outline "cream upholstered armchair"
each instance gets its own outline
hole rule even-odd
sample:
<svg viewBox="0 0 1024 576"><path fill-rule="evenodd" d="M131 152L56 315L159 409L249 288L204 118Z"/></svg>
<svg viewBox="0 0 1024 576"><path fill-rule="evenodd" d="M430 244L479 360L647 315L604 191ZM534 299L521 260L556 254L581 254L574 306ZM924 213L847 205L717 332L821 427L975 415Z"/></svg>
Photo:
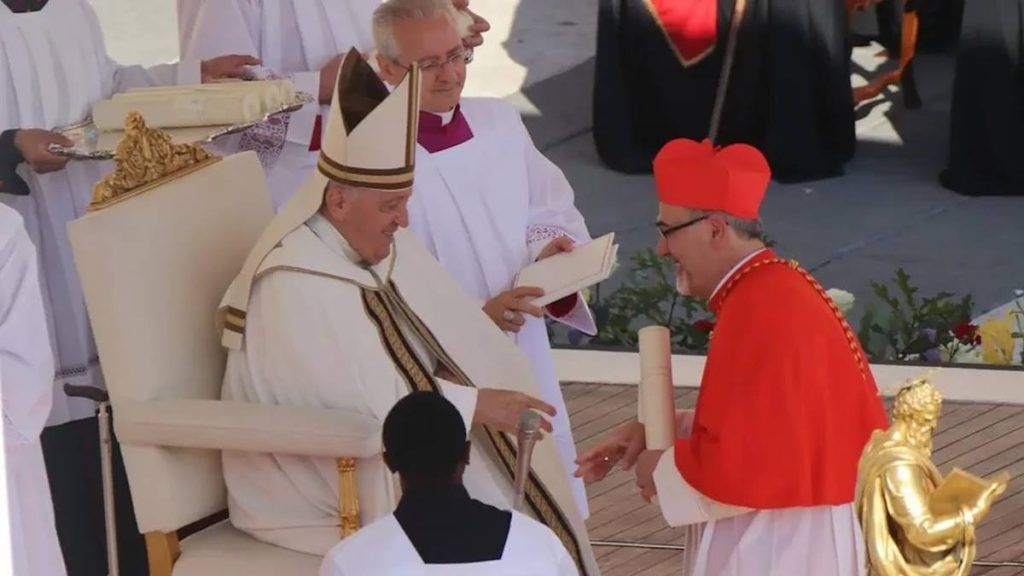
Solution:
<svg viewBox="0 0 1024 576"><path fill-rule="evenodd" d="M379 424L362 416L330 410L220 401L225 358L214 319L218 302L273 213L259 161L252 151L224 158L209 157L201 148L173 145L165 134L146 128L139 117L118 148L118 169L97 186L91 211L67 226L104 372L140 531L146 536L151 576L316 575L322 559L259 542L223 520L179 541L178 529L223 513L227 505L220 457L221 450L279 453L339 458L339 528L346 535L359 526L354 474L356 459L370 456L380 448L357 438L371 436Z"/></svg>

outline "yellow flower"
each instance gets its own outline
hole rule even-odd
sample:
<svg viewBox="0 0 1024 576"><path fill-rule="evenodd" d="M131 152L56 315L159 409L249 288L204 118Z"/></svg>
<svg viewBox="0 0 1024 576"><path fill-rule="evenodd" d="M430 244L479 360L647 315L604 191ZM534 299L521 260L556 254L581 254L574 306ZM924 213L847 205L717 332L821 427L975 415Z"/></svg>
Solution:
<svg viewBox="0 0 1024 576"><path fill-rule="evenodd" d="M580 293L582 298L584 302L589 303L587 304L591 303L591 292L589 288L585 288L580 291Z"/></svg>
<svg viewBox="0 0 1024 576"><path fill-rule="evenodd" d="M1007 365L1011 364L1016 343L1012 335L1011 313L1005 318L993 318L985 321L979 326L978 333L981 337L981 357L987 364Z"/></svg>

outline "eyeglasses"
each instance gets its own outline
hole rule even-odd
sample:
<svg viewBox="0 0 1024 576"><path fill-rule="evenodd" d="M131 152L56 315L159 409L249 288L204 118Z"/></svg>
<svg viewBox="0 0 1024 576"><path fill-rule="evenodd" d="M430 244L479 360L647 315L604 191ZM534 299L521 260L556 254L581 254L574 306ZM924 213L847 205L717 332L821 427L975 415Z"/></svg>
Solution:
<svg viewBox="0 0 1024 576"><path fill-rule="evenodd" d="M472 62L474 53L473 48L466 48L448 56L443 60L432 59L419 63L419 68L422 73L427 74L433 74L439 72L445 65L468 64ZM390 59L397 65L407 71L412 67L404 65L395 58Z"/></svg>
<svg viewBox="0 0 1024 576"><path fill-rule="evenodd" d="M667 239L668 236L677 231L698 223L710 217L708 216L702 216L677 225L668 226L658 222L656 225L661 236Z"/></svg>

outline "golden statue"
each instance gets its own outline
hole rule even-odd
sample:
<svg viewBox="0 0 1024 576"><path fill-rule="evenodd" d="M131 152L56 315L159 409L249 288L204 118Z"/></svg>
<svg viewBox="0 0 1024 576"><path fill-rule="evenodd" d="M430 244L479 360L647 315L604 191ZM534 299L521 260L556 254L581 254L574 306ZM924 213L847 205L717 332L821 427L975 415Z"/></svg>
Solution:
<svg viewBox="0 0 1024 576"><path fill-rule="evenodd" d="M161 130L147 127L143 118L138 112L130 112L125 119L125 131L115 150L115 170L94 185L89 211L100 209L148 190L173 177L180 177L220 159L196 144L174 144L170 135Z"/></svg>
<svg viewBox="0 0 1024 576"><path fill-rule="evenodd" d="M1005 490L1009 475L1005 472L990 480L984 480L956 468L944 479L931 460L932 435L940 416L942 397L926 377L912 382L898 392L892 411L892 423L888 430L874 432L859 461L856 508L867 548L868 572L871 576L967 576L976 555L975 528L987 514L995 498Z"/></svg>

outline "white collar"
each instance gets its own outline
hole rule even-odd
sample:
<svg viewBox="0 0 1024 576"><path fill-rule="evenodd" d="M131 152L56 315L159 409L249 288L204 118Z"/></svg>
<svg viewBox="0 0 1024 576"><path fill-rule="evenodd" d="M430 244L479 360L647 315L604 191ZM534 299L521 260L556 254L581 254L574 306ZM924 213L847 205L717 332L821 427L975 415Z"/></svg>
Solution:
<svg viewBox="0 0 1024 576"><path fill-rule="evenodd" d="M441 113L435 113L431 112L429 113L441 118L441 122L442 126L449 124L452 120L454 116L455 108L454 109Z"/></svg>
<svg viewBox="0 0 1024 576"><path fill-rule="evenodd" d="M768 248L766 246L765 248L761 248L754 251L745 257L729 270L729 272L724 275L715 288L708 299L708 301L712 300L728 279L745 264L753 258Z"/></svg>
<svg viewBox="0 0 1024 576"><path fill-rule="evenodd" d="M337 254L354 263L363 263L363 260L331 222L324 217L321 213L317 212L310 218L305 223L315 235L330 249Z"/></svg>

